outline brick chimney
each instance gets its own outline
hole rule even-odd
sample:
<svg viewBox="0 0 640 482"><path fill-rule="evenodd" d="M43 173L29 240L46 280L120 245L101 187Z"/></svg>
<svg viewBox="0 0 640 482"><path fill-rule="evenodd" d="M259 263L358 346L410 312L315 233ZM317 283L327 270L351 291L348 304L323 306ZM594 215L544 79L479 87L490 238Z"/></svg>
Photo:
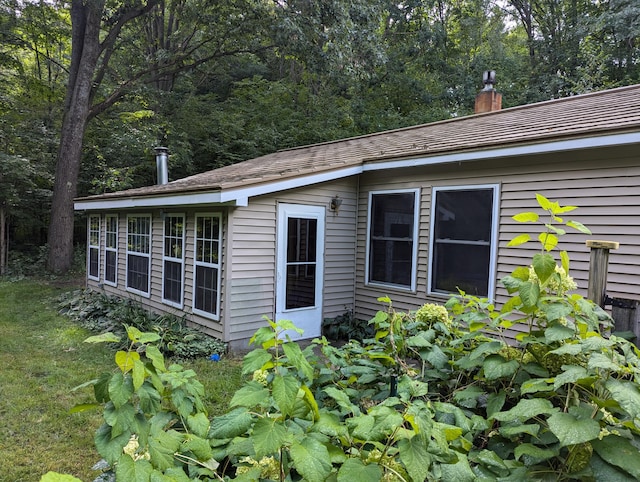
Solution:
<svg viewBox="0 0 640 482"><path fill-rule="evenodd" d="M480 91L476 97L475 104L475 113L477 114L501 110L502 94L498 93L494 88L495 82L495 71L485 71L483 74L483 79L484 87L482 91Z"/></svg>

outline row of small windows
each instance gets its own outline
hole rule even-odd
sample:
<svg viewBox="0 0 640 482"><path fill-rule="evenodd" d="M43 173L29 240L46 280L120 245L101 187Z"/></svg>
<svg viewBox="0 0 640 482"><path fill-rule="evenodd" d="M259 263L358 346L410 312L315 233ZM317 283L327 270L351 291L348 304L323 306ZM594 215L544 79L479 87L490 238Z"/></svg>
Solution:
<svg viewBox="0 0 640 482"><path fill-rule="evenodd" d="M219 214L197 214L195 218L193 263L194 269L193 312L214 319L219 319L220 287L221 218ZM185 215L169 214L163 217L162 282L162 302L178 308L183 308L185 264ZM151 295L150 283L152 262L152 219L150 215L128 215L127 219L126 246L126 276L125 285L127 290L147 297ZM104 219L105 224L103 249L104 283L113 286L117 286L118 234L118 215L107 215ZM88 225L88 251L87 256L88 278L100 281L101 215L90 215Z"/></svg>

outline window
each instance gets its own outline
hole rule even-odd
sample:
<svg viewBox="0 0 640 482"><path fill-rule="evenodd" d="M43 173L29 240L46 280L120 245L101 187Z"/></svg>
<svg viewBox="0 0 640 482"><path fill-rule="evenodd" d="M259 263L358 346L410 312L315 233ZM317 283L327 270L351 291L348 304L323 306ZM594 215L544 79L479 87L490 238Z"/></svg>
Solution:
<svg viewBox="0 0 640 482"><path fill-rule="evenodd" d="M212 214L210 215L196 215L195 237L194 276L194 295L193 306L195 312L214 319L219 319L219 307L220 293L219 289L220 277L221 224L221 215Z"/></svg>
<svg viewBox="0 0 640 482"><path fill-rule="evenodd" d="M127 218L127 252L126 285L128 290L145 295L149 295L150 291L150 268L151 238L151 217L147 215L134 215Z"/></svg>
<svg viewBox="0 0 640 482"><path fill-rule="evenodd" d="M430 266L429 279L429 293L457 293L459 289L475 296L491 297L494 289L495 267L495 255L498 189L497 185L486 185L444 188L434 188L432 197Z"/></svg>
<svg viewBox="0 0 640 482"><path fill-rule="evenodd" d="M117 259L118 225L118 215L107 215L105 219L106 228L105 239L104 270L104 280L106 284L116 286L117 282Z"/></svg>
<svg viewBox="0 0 640 482"><path fill-rule="evenodd" d="M98 280L100 275L99 270L100 231L100 221L101 219L99 215L89 215L88 232L88 242L87 265L87 270L88 278Z"/></svg>
<svg viewBox="0 0 640 482"><path fill-rule="evenodd" d="M184 243L184 216L180 215L166 215L164 222L163 274L163 301L168 304L181 308L183 303L183 299L182 295L183 289Z"/></svg>
<svg viewBox="0 0 640 482"><path fill-rule="evenodd" d="M416 274L418 209L419 195L418 190L402 190L404 191L370 192L368 231L366 278L368 283L379 283L414 290Z"/></svg>

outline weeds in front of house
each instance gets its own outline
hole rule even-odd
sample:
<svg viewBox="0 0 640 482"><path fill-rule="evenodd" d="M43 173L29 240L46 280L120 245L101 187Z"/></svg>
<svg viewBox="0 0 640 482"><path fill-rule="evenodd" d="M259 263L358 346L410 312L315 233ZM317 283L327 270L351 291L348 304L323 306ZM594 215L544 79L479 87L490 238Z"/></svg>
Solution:
<svg viewBox="0 0 640 482"><path fill-rule="evenodd" d="M460 293L444 307L428 304L414 312L396 312L388 298L379 299L388 306L369 321L376 335L335 348L323 337L304 349L282 335L297 328L288 320L268 321L250 340L257 347L244 358L242 371L250 379L231 397L231 410L210 420L202 404L203 388L189 370L179 366L167 368L157 346L158 334L128 330L129 348L115 354L116 370L108 377L91 382L104 411L104 422L97 435L98 450L112 465L120 480L148 479L167 480L392 481L457 480L571 480L588 481L636 480L640 479L640 350L622 338L603 336L612 321L599 307L573 292L567 253L559 252L560 265L552 255L566 226L587 232L583 226L560 216L576 208L559 206L538 195L539 206L551 216L538 238L542 247L529 266L521 267L502 280L511 297L499 312L488 300ZM506 344L506 329L520 327L515 345ZM522 213L514 218L522 222L540 222L537 213ZM112 341L113 335L107 334L88 341ZM512 245L528 241L531 236L519 236Z"/></svg>
<svg viewBox="0 0 640 482"><path fill-rule="evenodd" d="M164 355L183 360L203 358L214 354L223 355L226 351L226 344L218 339L207 335L196 329L187 326L184 319L170 314L158 315L147 310L133 299L125 299L89 289L68 292L60 298L60 312L94 333L112 332L122 340L127 340L125 326L131 326L143 332L154 332L159 335L158 346ZM123 341L122 349L127 344Z"/></svg>

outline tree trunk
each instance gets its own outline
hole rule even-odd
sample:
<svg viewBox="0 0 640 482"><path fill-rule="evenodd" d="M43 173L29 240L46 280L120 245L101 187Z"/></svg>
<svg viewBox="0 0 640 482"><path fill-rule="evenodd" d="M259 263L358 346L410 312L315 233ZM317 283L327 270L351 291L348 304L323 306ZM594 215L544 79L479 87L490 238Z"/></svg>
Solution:
<svg viewBox="0 0 640 482"><path fill-rule="evenodd" d="M49 248L48 269L55 273L64 273L70 269L73 258L74 209L73 201L77 193L77 182L81 164L83 139L89 115L94 73L101 50L99 33L104 0L87 2L85 6L83 0L73 0L71 9L72 29L72 53L71 66L65 101L65 113L62 126L60 145L57 161L48 239Z"/></svg>

